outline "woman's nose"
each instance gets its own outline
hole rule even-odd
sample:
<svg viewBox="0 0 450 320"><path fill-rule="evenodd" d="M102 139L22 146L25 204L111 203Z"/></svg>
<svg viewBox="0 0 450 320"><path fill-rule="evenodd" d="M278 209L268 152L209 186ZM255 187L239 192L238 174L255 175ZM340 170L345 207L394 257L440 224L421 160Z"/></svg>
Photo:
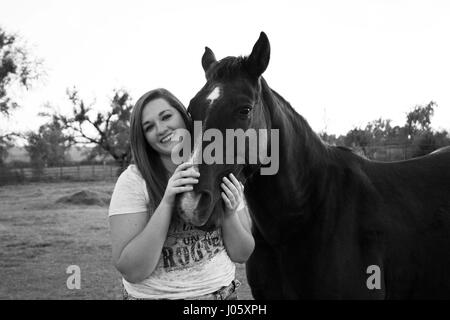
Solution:
<svg viewBox="0 0 450 320"><path fill-rule="evenodd" d="M157 132L158 135L162 135L166 133L167 131L167 126L164 124L159 122L159 123L156 124L156 128Z"/></svg>

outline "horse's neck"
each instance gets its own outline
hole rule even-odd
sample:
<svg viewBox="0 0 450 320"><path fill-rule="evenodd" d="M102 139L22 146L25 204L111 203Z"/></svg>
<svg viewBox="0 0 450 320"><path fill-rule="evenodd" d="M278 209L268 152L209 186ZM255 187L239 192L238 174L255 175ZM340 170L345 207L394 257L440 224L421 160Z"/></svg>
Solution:
<svg viewBox="0 0 450 320"><path fill-rule="evenodd" d="M304 118L297 113L282 97L268 87L267 83L262 78L263 102L270 115L272 129L273 128L279 129L280 146L279 155L280 162L278 174L268 178L283 191L282 194L286 201L292 201L296 200L295 203L300 203L301 198L305 196L309 193L310 181L325 165L328 152L326 147L314 132Z"/></svg>
<svg viewBox="0 0 450 320"><path fill-rule="evenodd" d="M276 175L265 175L257 174L253 176L246 192L255 223L265 239L273 244L282 243L292 235L285 230L296 230L307 225L305 223L311 216L317 203L321 201L321 197L317 196L316 185L322 181L322 172L326 171L329 150L312 130L304 118L297 114L283 98L269 88L262 78L262 93L266 117L270 117L271 129L279 129L279 169Z"/></svg>

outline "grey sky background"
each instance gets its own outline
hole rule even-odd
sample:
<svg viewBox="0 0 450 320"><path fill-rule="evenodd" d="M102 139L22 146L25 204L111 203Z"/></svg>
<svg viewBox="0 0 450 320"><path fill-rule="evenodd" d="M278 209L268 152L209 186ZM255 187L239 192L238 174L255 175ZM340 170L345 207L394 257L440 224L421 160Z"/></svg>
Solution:
<svg viewBox="0 0 450 320"><path fill-rule="evenodd" d="M355 126L361 126L380 117L392 119L395 126L404 124L406 113L417 104L425 104L432 100L438 103L432 123L434 129L450 129L450 1L425 0L353 1L282 1L213 1L178 1L26 0L0 0L0 24L6 31L19 33L33 55L43 59L46 76L29 91L18 90L14 94L24 107L15 111L9 120L0 119L0 130L35 130L45 121L37 116L44 104L49 103L63 112L69 112L71 108L65 94L67 88L77 87L88 102L95 102L94 109L106 110L114 88L124 88L130 92L134 103L144 92L157 87L165 87L178 96L185 105L204 84L204 74L200 62L205 46L211 47L218 59L231 55L248 55L262 30L268 35L272 50L270 64L264 76L269 85L289 101L296 110L306 118L315 131L343 134Z"/></svg>

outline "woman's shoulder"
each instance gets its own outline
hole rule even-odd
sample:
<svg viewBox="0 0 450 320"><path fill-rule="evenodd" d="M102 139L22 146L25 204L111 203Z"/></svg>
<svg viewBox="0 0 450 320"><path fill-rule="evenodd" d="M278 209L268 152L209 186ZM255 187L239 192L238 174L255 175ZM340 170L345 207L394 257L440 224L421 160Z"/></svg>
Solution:
<svg viewBox="0 0 450 320"><path fill-rule="evenodd" d="M138 168L135 164L131 164L120 174L119 179L122 180L130 180L128 179L135 180L144 181L143 177Z"/></svg>
<svg viewBox="0 0 450 320"><path fill-rule="evenodd" d="M119 176L116 183L116 188L121 188L119 189L132 187L134 189L138 188L141 189L145 190L146 188L146 183L137 166L133 164L130 164Z"/></svg>
<svg viewBox="0 0 450 320"><path fill-rule="evenodd" d="M145 181L142 177L136 165L129 165L120 175L116 183L111 199L109 211L109 216L118 214L142 212L147 210L147 204L149 201Z"/></svg>

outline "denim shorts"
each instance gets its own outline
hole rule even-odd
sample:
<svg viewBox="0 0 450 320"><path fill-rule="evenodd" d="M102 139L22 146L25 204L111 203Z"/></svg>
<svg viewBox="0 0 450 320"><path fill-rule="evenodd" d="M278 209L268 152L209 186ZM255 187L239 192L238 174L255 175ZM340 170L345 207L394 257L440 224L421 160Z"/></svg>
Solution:
<svg viewBox="0 0 450 320"><path fill-rule="evenodd" d="M225 286L212 293L207 294L192 298L188 298L183 300L238 300L237 292L237 288L242 284L238 280L234 280L227 286ZM131 296L123 287L123 300L168 300L166 299L156 299L138 298Z"/></svg>

